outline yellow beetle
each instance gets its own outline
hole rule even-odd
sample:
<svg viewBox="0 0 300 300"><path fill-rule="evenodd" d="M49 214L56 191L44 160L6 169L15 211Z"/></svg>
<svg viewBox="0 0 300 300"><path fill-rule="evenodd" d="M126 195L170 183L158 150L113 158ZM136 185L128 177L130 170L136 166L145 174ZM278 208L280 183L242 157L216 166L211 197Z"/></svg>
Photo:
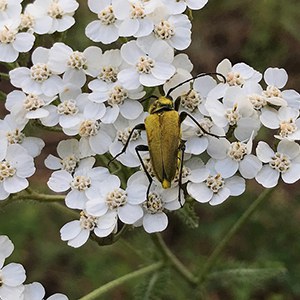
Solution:
<svg viewBox="0 0 300 300"><path fill-rule="evenodd" d="M182 177L182 171L185 145L185 141L181 139L181 124L188 115L204 133L220 138L219 137L207 132L198 122L193 116L184 111L180 113L178 112L179 102L180 98L175 101L175 107L172 98L171 100L170 95L175 89L184 84L199 77L207 75L217 75L222 77L226 81L223 75L218 73L204 73L185 81L170 89L166 96L156 97L156 100L150 106L149 111L149 115L145 118L144 123L136 125L132 130L121 152L112 158L109 163L110 163L123 153L125 152L134 131L135 130L146 130L148 145L138 145L135 149L140 161L149 181L147 196L148 196L153 179L147 170L139 153L141 151L149 151L151 164L155 175L164 189L170 188L179 166L179 155L181 151L179 177L179 194L178 199L181 206L180 193Z"/></svg>
<svg viewBox="0 0 300 300"><path fill-rule="evenodd" d="M154 173L157 178L161 183L163 188L170 188L172 180L174 179L178 165L178 155L181 143L180 116L178 112L173 107L173 101L163 96L156 100L150 107L149 112L149 116L146 117L144 122L147 135L148 146L150 155L150 158Z"/></svg>

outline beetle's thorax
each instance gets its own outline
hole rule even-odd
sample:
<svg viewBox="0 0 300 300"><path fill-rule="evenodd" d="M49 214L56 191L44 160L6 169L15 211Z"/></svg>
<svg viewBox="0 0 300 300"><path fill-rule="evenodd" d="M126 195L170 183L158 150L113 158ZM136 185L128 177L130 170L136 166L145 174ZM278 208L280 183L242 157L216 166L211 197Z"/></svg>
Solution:
<svg viewBox="0 0 300 300"><path fill-rule="evenodd" d="M160 112L174 110L174 108L173 101L170 99L164 96L162 96L156 100L155 101L150 107L149 109L149 113L152 114L158 113Z"/></svg>

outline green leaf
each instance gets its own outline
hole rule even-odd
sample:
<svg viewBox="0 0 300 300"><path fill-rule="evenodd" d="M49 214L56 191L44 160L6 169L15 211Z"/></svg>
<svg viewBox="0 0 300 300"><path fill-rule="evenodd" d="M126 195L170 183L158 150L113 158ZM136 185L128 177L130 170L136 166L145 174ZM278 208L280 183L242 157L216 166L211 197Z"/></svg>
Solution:
<svg viewBox="0 0 300 300"><path fill-rule="evenodd" d="M181 219L183 223L187 225L187 227L191 228L192 229L198 228L199 224L199 217L196 212L194 206L194 202L190 203L185 203L185 204L182 209L175 211L175 214Z"/></svg>
<svg viewBox="0 0 300 300"><path fill-rule="evenodd" d="M169 291L168 286L170 283L169 278L170 280L170 270L168 269L164 269L164 270L157 272L156 272L150 276L145 277L140 283L136 286L134 294L134 300L154 300L163 299L163 295Z"/></svg>
<svg viewBox="0 0 300 300"><path fill-rule="evenodd" d="M269 268L245 268L231 269L212 273L208 276L208 280L218 281L226 285L245 283L255 285L260 285L266 281L276 278L283 277L285 276L287 272L286 268L282 267Z"/></svg>

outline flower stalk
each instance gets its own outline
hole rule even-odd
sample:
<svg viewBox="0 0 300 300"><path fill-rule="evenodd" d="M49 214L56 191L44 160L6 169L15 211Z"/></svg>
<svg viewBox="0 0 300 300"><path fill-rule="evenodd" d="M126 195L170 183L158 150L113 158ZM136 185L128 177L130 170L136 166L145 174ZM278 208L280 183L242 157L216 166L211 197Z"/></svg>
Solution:
<svg viewBox="0 0 300 300"><path fill-rule="evenodd" d="M132 272L125 275L110 282L109 282L93 291L85 296L79 299L80 300L90 300L99 299L99 297L103 295L109 291L129 281L154 272L159 270L160 269L164 266L164 264L162 261L155 263L148 266Z"/></svg>
<svg viewBox="0 0 300 300"><path fill-rule="evenodd" d="M172 252L168 247L159 233L158 233L151 236L153 241L158 248L159 248L159 252L161 252L165 258L166 259L170 262L172 266L189 284L194 285L192 286L197 285L198 280L197 279L183 264Z"/></svg>

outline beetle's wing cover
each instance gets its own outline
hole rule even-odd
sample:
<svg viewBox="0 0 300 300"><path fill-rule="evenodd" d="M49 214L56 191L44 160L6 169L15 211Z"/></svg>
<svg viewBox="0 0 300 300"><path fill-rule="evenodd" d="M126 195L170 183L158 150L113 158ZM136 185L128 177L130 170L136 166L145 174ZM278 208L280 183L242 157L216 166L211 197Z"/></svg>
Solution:
<svg viewBox="0 0 300 300"><path fill-rule="evenodd" d="M163 181L163 159L161 149L162 149L161 140L161 131L160 116L157 114L150 114L145 120L145 125L147 136L149 150L150 156L151 161L154 172L158 180L161 182Z"/></svg>
<svg viewBox="0 0 300 300"><path fill-rule="evenodd" d="M175 176L177 167L178 157L178 148L180 140L180 130L179 115L177 111L168 111L149 115L145 120L145 124L147 135L150 157L155 175L165 188L170 187L171 183Z"/></svg>
<svg viewBox="0 0 300 300"><path fill-rule="evenodd" d="M169 111L164 113L161 117L162 117L161 135L162 151L165 178L169 183L170 185L175 176L178 164L178 149L180 141L180 128L179 115L177 111L173 110L174 111Z"/></svg>

